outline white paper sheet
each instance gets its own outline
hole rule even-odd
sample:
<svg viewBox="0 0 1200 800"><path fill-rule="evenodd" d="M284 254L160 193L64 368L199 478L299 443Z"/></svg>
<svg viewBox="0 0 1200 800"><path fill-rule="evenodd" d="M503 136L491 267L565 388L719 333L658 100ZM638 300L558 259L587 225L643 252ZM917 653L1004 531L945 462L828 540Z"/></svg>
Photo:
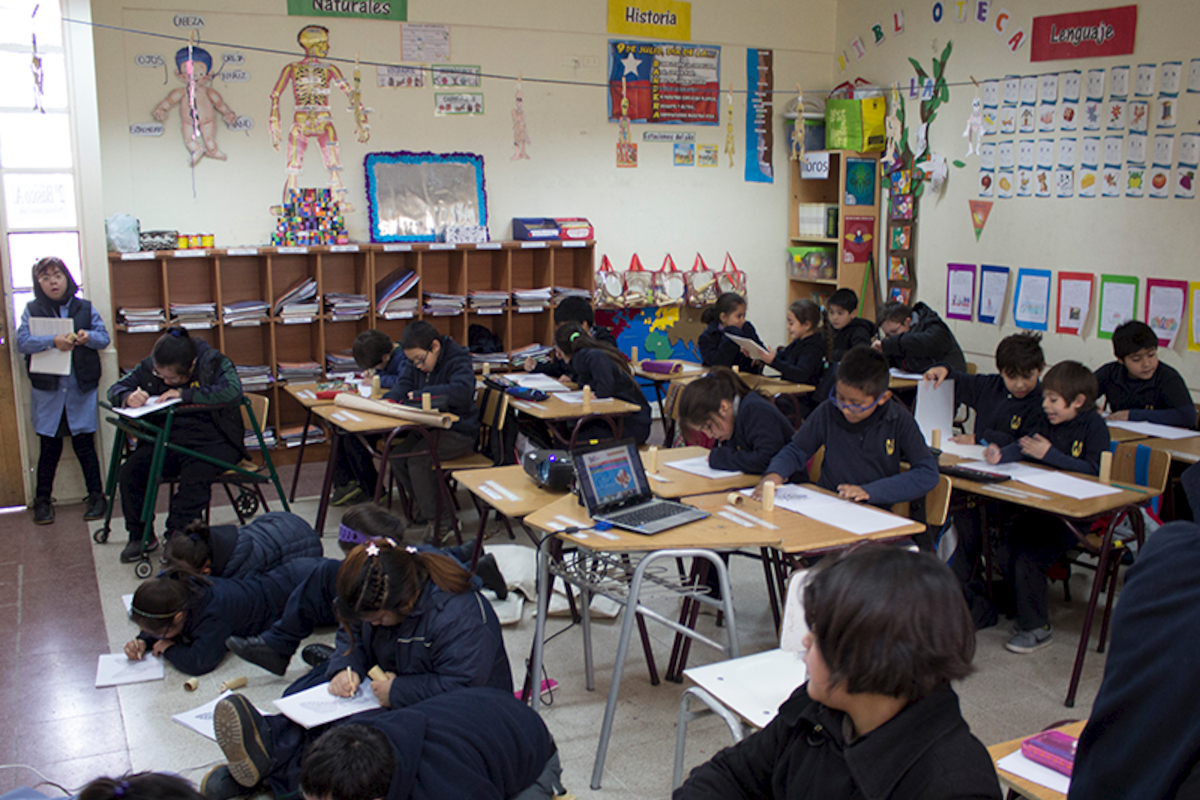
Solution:
<svg viewBox="0 0 1200 800"><path fill-rule="evenodd" d="M1150 437L1175 440L1189 438L1200 435L1197 431L1182 428L1143 421L1116 421L1110 419L1107 424L1111 427L1120 428L1144 434Z"/></svg>
<svg viewBox="0 0 1200 800"><path fill-rule="evenodd" d="M745 337L738 336L725 332L725 336L734 341L743 349L750 353L752 357L759 360L763 360L763 356L770 356L770 351L763 347L753 340Z"/></svg>
<svg viewBox="0 0 1200 800"><path fill-rule="evenodd" d="M972 445L960 444L947 440L944 436L940 450L945 453L957 456L961 458L973 459L978 461L984 458L985 445Z"/></svg>
<svg viewBox="0 0 1200 800"><path fill-rule="evenodd" d="M721 479L742 476L744 472L715 469L708 465L708 457L703 455L692 458L673 461L669 462L661 461L662 455L660 452L661 466L669 467L705 478L714 479Z"/></svg>
<svg viewBox="0 0 1200 800"><path fill-rule="evenodd" d="M892 529L901 526L905 521L871 506L834 497L800 486L789 484L776 489L775 505L779 507L860 536ZM745 489L742 494L749 496L753 490Z"/></svg>
<svg viewBox="0 0 1200 800"><path fill-rule="evenodd" d="M1137 288L1135 284L1106 282L1104 286L1099 325L1099 330L1110 334L1121 324L1134 318L1134 302Z"/></svg>
<svg viewBox="0 0 1200 800"><path fill-rule="evenodd" d="M557 393L557 397L564 402L574 404L583 404L583 393L581 389L580 391L565 391ZM592 404L605 403L611 403L615 398L598 398L593 395Z"/></svg>
<svg viewBox="0 0 1200 800"><path fill-rule="evenodd" d="M123 654L103 654L99 656L95 684L97 688L160 680L164 679L164 663L162 658L148 655L139 661L132 661Z"/></svg>
<svg viewBox="0 0 1200 800"><path fill-rule="evenodd" d="M1041 475L1034 477L1017 478L1018 481L1030 486L1077 499L1087 499L1119 493L1123 490L1100 483L1088 481L1056 471L1044 471Z"/></svg>
<svg viewBox="0 0 1200 800"><path fill-rule="evenodd" d="M944 380L937 388L932 380L922 380L918 386L915 409L915 419L925 439L927 445L933 446L933 430L940 430L940 442L947 442L952 434L954 410L954 380Z"/></svg>
<svg viewBox="0 0 1200 800"><path fill-rule="evenodd" d="M981 278L980 317L990 318L994 324L999 325L1006 295L1009 272L984 269Z"/></svg>
<svg viewBox="0 0 1200 800"><path fill-rule="evenodd" d="M349 698L339 697L329 693L329 683L324 683L299 693L273 701L279 711L304 728L311 728L358 713L381 707L371 688L371 681L365 680L359 687L356 694Z"/></svg>
<svg viewBox="0 0 1200 800"><path fill-rule="evenodd" d="M213 716L216 704L222 699L232 694L232 691L226 690L209 702L198 707L172 716L172 720L197 733L211 740L216 741L213 720Z"/></svg>
<svg viewBox="0 0 1200 800"><path fill-rule="evenodd" d="M134 595L131 593L122 595L122 601L128 617L132 615L132 604Z"/></svg>
<svg viewBox="0 0 1200 800"><path fill-rule="evenodd" d="M548 375L537 373L511 374L506 376L521 386L542 391L547 393L564 392L568 391L568 387Z"/></svg>
<svg viewBox="0 0 1200 800"><path fill-rule="evenodd" d="M114 412L129 418L139 418L158 411L181 402L181 398L173 398L165 401L161 401L156 397L152 397L143 405L136 408L112 408Z"/></svg>
<svg viewBox="0 0 1200 800"><path fill-rule="evenodd" d="M1024 478L1035 481L1039 478L1046 475L1048 471L1019 461L997 464L992 464L982 460L962 463L958 466L965 468L1008 475L1017 480Z"/></svg>
<svg viewBox="0 0 1200 800"><path fill-rule="evenodd" d="M1070 778L1049 768L1027 759L1019 750L997 761L997 767L1025 779L1063 794L1067 794L1070 784Z"/></svg>
<svg viewBox="0 0 1200 800"><path fill-rule="evenodd" d="M923 380L923 373L906 372L897 368L890 368L889 373L890 377L899 379L914 380L920 381Z"/></svg>
<svg viewBox="0 0 1200 800"><path fill-rule="evenodd" d="M29 368L31 373L65 376L70 373L71 361L71 352L60 350L53 346L47 350L32 355ZM30 333L35 336L54 336L71 334L74 329L73 319L37 317L29 317Z"/></svg>

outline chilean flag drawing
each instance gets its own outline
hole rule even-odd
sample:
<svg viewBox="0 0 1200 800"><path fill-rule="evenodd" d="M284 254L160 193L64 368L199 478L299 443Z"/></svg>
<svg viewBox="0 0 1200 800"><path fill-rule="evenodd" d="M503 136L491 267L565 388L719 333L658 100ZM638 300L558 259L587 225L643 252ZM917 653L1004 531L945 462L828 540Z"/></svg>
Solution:
<svg viewBox="0 0 1200 800"><path fill-rule="evenodd" d="M682 43L665 43L609 40L609 88L608 109L610 122L618 122L621 116L622 82L624 77L629 121L647 123L719 124L720 47Z"/></svg>

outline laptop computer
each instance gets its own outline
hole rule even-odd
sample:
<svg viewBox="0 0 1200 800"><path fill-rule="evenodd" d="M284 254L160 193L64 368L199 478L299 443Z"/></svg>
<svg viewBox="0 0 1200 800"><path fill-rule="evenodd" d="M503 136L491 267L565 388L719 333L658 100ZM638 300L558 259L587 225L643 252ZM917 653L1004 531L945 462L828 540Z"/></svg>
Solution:
<svg viewBox="0 0 1200 800"><path fill-rule="evenodd" d="M572 453L581 495L590 516L596 521L607 522L616 527L642 534L654 534L705 518L708 513L682 503L658 498L652 494L634 439L576 448Z"/></svg>

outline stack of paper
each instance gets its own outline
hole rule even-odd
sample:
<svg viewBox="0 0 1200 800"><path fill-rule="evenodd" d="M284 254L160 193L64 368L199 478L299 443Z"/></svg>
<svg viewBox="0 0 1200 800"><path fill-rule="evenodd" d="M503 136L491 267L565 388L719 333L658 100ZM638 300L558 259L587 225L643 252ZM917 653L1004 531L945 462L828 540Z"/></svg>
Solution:
<svg viewBox="0 0 1200 800"><path fill-rule="evenodd" d="M1178 427L1143 421L1122 421L1108 420L1109 427L1120 428L1143 434L1152 438L1177 439L1190 438L1200 435L1197 431Z"/></svg>
<svg viewBox="0 0 1200 800"><path fill-rule="evenodd" d="M244 447L248 450L259 450L257 437L252 429L244 431ZM262 429L263 442L268 449L273 448L276 444L275 432L273 427L269 426Z"/></svg>
<svg viewBox="0 0 1200 800"><path fill-rule="evenodd" d="M281 426L278 433L280 441L287 447L295 447L300 445L304 432L304 425ZM306 444L324 443L325 437L323 429L314 424L309 426Z"/></svg>
<svg viewBox="0 0 1200 800"><path fill-rule="evenodd" d="M181 303L170 303L170 310L173 324L179 325L187 329L207 329L212 327L216 317L216 305L213 301L189 304Z"/></svg>
<svg viewBox="0 0 1200 800"><path fill-rule="evenodd" d="M326 360L327 373L331 380L338 377L352 376L357 372L358 368L357 364L351 351L326 352Z"/></svg>
<svg viewBox="0 0 1200 800"><path fill-rule="evenodd" d="M133 333L154 332L160 330L165 322L164 310L160 307L150 308L139 308L125 307L118 310L119 320L123 321L127 331Z"/></svg>
<svg viewBox="0 0 1200 800"><path fill-rule="evenodd" d="M103 654L99 656L95 684L97 688L160 680L165 676L163 658L148 655L139 661L132 661L123 654Z"/></svg>
<svg viewBox="0 0 1200 800"><path fill-rule="evenodd" d="M500 352L498 353L472 353L471 356L473 365L476 371L481 371L483 364L491 364L493 368L500 367L507 367L509 362L509 357L507 353Z"/></svg>
<svg viewBox="0 0 1200 800"><path fill-rule="evenodd" d="M509 296L507 292L499 291L471 291L469 295L471 308L481 314L502 314L508 303Z"/></svg>
<svg viewBox="0 0 1200 800"><path fill-rule="evenodd" d="M548 358L554 349L552 346L535 343L514 350L509 353L510 363L514 368L522 367L527 358L532 358L538 361Z"/></svg>
<svg viewBox="0 0 1200 800"><path fill-rule="evenodd" d="M380 315L385 319L411 319L419 309L420 303L418 297L402 297L391 301Z"/></svg>
<svg viewBox="0 0 1200 800"><path fill-rule="evenodd" d="M260 300L246 300L228 304L223 307L223 315L225 324L236 327L260 325L262 321L267 319L270 306L267 302Z"/></svg>
<svg viewBox="0 0 1200 800"><path fill-rule="evenodd" d="M349 698L338 697L330 693L328 683L321 684L304 691L273 701L277 709L293 721L305 728L310 728L325 724L364 711L380 708L380 704L371 687L371 681L365 681L359 685L356 695Z"/></svg>
<svg viewBox="0 0 1200 800"><path fill-rule="evenodd" d="M555 286L553 289L555 306L567 297L578 297L590 300L591 294L589 290L583 288L565 287Z"/></svg>
<svg viewBox="0 0 1200 800"><path fill-rule="evenodd" d="M529 313L543 310L548 307L552 293L552 287L542 287L530 289L519 290L513 291L513 297L516 302L518 313Z"/></svg>
<svg viewBox="0 0 1200 800"><path fill-rule="evenodd" d="M260 391L269 387L273 380L269 365L235 365L235 369L241 382L243 391Z"/></svg>
<svg viewBox="0 0 1200 800"><path fill-rule="evenodd" d="M395 318L387 316L390 304L394 301L408 293L418 282L418 277L413 270L402 267L391 272L375 284L376 312L388 318Z"/></svg>
<svg viewBox="0 0 1200 800"><path fill-rule="evenodd" d="M287 361L277 361L277 376L279 380L303 382L318 380L321 376L321 365L313 360L295 362Z"/></svg>
<svg viewBox="0 0 1200 800"><path fill-rule="evenodd" d="M857 535L865 535L899 527L908 521L868 505L845 500L793 484L788 484L777 489L775 499L776 506ZM742 493L749 496L754 490L746 489Z"/></svg>
<svg viewBox="0 0 1200 800"><path fill-rule="evenodd" d="M290 318L311 317L318 313L319 307L318 288L316 280L310 277L306 277L298 280L276 299L273 312L277 316L284 317L286 322Z"/></svg>
<svg viewBox="0 0 1200 800"><path fill-rule="evenodd" d="M350 321L360 319L366 315L369 309L369 303L366 294L332 293L326 293L325 298L327 309L333 321Z"/></svg>
<svg viewBox="0 0 1200 800"><path fill-rule="evenodd" d="M568 387L548 375L536 373L515 373L506 377L523 387L538 390L548 393L565 392L569 391Z"/></svg>
<svg viewBox="0 0 1200 800"><path fill-rule="evenodd" d="M466 297L462 295L433 292L425 292L425 313L434 316L453 316L462 314L466 301Z"/></svg>

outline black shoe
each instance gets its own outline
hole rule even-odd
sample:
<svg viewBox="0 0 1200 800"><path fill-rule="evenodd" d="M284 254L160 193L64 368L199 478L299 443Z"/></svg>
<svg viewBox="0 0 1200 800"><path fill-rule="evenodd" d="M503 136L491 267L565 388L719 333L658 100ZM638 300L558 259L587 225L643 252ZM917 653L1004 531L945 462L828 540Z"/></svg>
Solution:
<svg viewBox="0 0 1200 800"><path fill-rule="evenodd" d="M323 644L311 644L303 648L301 654L303 661L311 667L316 668L320 667L330 660L335 652L334 648Z"/></svg>
<svg viewBox="0 0 1200 800"><path fill-rule="evenodd" d="M242 786L234 780L227 765L223 764L212 769L205 775L200 784L200 793L208 800L230 800L250 794L250 790Z"/></svg>
<svg viewBox="0 0 1200 800"><path fill-rule="evenodd" d="M52 524L55 519L54 511L51 499L48 497L41 497L35 499L33 507L33 521L35 525L43 525Z"/></svg>
<svg viewBox="0 0 1200 800"><path fill-rule="evenodd" d="M107 511L107 501L104 495L98 492L88 494L86 501L87 505L83 517L84 521L91 521L104 518Z"/></svg>
<svg viewBox="0 0 1200 800"><path fill-rule="evenodd" d="M134 563L142 560L143 554L141 537L129 541L120 554L120 563ZM153 536L144 551L147 555L157 549L159 545L158 538Z"/></svg>
<svg viewBox="0 0 1200 800"><path fill-rule="evenodd" d="M237 656L268 671L280 676L284 675L291 657L283 654L271 648L260 636L241 637L232 636L226 639L226 647Z"/></svg>
<svg viewBox="0 0 1200 800"><path fill-rule="evenodd" d="M496 595L498 600L505 600L508 592L506 582L492 554L485 554L480 557L476 565L475 573L481 580L484 588L492 590Z"/></svg>
<svg viewBox="0 0 1200 800"><path fill-rule="evenodd" d="M216 740L227 760L229 773L238 784L247 788L255 787L270 770L271 760L270 744L271 736L265 719L243 695L234 694L218 702L214 710L213 719Z"/></svg>

